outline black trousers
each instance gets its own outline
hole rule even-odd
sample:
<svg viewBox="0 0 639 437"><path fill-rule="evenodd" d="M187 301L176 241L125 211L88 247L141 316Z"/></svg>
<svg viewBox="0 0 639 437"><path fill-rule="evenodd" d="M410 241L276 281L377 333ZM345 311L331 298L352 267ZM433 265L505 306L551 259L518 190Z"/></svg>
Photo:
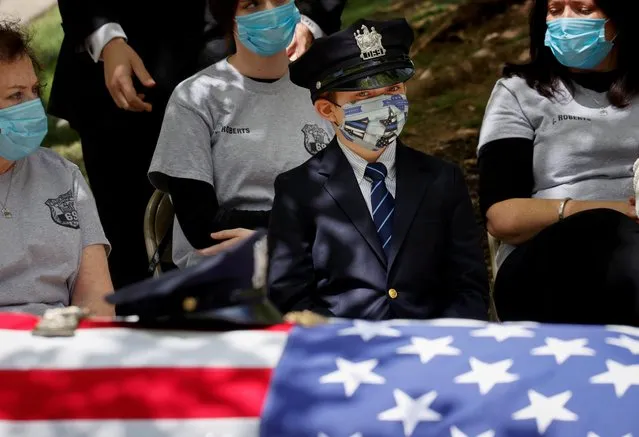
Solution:
<svg viewBox="0 0 639 437"><path fill-rule="evenodd" d="M496 279L494 293L495 303L500 319L504 321L532 321L552 323L593 324L618 324L639 326L639 224L622 214L611 210L601 209L579 213L545 229L532 239L518 247L510 254L499 269Z"/></svg>
<svg viewBox="0 0 639 437"><path fill-rule="evenodd" d="M163 111L155 112L155 107L153 113L123 113L110 123L85 130L79 129L84 159L90 185L96 201L98 211L105 233L111 244L112 251L109 257L109 265L114 286L118 289L149 277L143 229L145 208L154 190L148 179L147 174L161 127Z"/></svg>

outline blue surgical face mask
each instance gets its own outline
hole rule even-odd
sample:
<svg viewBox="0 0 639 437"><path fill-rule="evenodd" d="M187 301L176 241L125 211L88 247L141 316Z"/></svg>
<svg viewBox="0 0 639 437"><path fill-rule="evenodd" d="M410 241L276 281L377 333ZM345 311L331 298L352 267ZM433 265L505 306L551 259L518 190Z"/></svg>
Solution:
<svg viewBox="0 0 639 437"><path fill-rule="evenodd" d="M41 99L36 99L0 110L0 157L11 161L15 161L30 155L39 148L47 133L48 129L47 117Z"/></svg>
<svg viewBox="0 0 639 437"><path fill-rule="evenodd" d="M288 4L271 9L250 14L236 17L238 37L241 43L250 50L259 55L264 57L271 56L287 48L292 41L294 36L296 26L302 17L293 0L291 0Z"/></svg>
<svg viewBox="0 0 639 437"><path fill-rule="evenodd" d="M550 47L557 60L563 65L570 68L585 69L593 69L603 62L613 48L613 42L606 40L606 32L605 27L607 20L603 19L590 19L562 18L549 21L544 45Z"/></svg>
<svg viewBox="0 0 639 437"><path fill-rule="evenodd" d="M385 95L359 101L341 106L344 112L344 118L339 128L346 139L369 150L377 151L387 146L397 139L404 127L408 113L408 102L406 96L402 94Z"/></svg>

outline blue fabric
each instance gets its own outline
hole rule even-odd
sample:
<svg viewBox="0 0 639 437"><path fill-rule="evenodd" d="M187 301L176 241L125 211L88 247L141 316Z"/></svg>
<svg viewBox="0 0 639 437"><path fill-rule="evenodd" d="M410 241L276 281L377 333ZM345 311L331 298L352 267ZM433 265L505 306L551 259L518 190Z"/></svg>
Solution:
<svg viewBox="0 0 639 437"><path fill-rule="evenodd" d="M385 181L387 174L387 169L383 163L373 163L368 165L365 171L365 176L371 179L372 183L371 192L371 202L373 218L381 244L388 259L391 246L393 218L395 206L395 202L393 197L388 190Z"/></svg>
<svg viewBox="0 0 639 437"><path fill-rule="evenodd" d="M599 65L608 55L612 49L613 43L606 40L605 29L606 19L587 19L563 18L549 21L544 45L550 47L557 60L563 65L570 68L591 69Z"/></svg>
<svg viewBox="0 0 639 437"><path fill-rule="evenodd" d="M35 99L30 101L16 105L0 110L0 156L11 161L16 161L30 155L38 149L47 133L48 129L47 118L43 105L40 99Z"/></svg>
<svg viewBox="0 0 639 437"><path fill-rule="evenodd" d="M302 17L293 0L291 0L289 3L275 8L236 17L238 37L241 43L246 47L255 53L261 56L271 56L287 48L293 39L296 27Z"/></svg>
<svg viewBox="0 0 639 437"><path fill-rule="evenodd" d="M621 437L636 436L639 429L639 353L639 328L520 323L492 324L471 321L439 319L431 322L403 321L370 322L364 321L342 321L310 328L294 327L274 373L262 416L260 437Z"/></svg>

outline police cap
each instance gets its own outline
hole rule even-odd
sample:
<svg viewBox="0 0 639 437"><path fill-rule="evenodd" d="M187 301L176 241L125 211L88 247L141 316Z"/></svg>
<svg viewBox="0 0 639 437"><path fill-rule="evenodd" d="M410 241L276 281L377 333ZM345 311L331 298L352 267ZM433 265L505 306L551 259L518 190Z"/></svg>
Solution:
<svg viewBox="0 0 639 437"><path fill-rule="evenodd" d="M411 78L415 72L414 65L409 56L409 51L414 39L414 32L405 19L398 19L386 21L374 21L361 19L342 31L317 39L305 54L290 65L290 76L292 81L299 86L309 89L314 100L323 93L330 91L353 91L380 88L404 82Z"/></svg>
<svg viewBox="0 0 639 437"><path fill-rule="evenodd" d="M237 246L186 269L169 271L158 278L149 279L126 287L107 297L107 301L118 306L118 314L123 315L137 315L141 322L162 323L188 327L192 322L215 321L241 325L260 325L278 323L282 321L281 315L266 299L266 290L267 251L265 231L260 230Z"/></svg>

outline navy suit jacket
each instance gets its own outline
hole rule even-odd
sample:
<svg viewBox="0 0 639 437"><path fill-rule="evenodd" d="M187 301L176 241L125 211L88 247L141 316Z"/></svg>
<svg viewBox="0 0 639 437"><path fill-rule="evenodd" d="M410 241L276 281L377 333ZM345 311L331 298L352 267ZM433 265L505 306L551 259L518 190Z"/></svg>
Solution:
<svg viewBox="0 0 639 437"><path fill-rule="evenodd" d="M396 157L397 182L391 255L387 261L374 225L351 166L334 139L331 144L304 164L279 176L275 183L275 196L268 236L270 262L269 269L269 298L283 313L307 309L324 315L377 320L390 319L472 318L486 320L488 316L488 275L480 243L480 232L461 170L457 166L414 150L398 142Z"/></svg>

